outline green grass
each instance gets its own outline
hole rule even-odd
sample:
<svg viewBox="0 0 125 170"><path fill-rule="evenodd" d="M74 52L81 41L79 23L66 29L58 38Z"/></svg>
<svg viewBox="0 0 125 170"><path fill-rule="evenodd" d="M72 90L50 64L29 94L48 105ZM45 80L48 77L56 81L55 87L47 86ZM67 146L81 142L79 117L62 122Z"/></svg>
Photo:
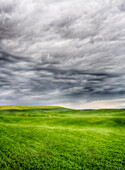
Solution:
<svg viewBox="0 0 125 170"><path fill-rule="evenodd" d="M104 170L102 169L125 170L125 109L111 109L89 110L75 110L53 106L47 107L33 107L11 106L0 106L0 169L5 170L13 169L18 170L24 169L28 170L35 169L43 169L47 170L56 169L75 169L73 170L81 169L85 169L91 170L95 169Z"/></svg>

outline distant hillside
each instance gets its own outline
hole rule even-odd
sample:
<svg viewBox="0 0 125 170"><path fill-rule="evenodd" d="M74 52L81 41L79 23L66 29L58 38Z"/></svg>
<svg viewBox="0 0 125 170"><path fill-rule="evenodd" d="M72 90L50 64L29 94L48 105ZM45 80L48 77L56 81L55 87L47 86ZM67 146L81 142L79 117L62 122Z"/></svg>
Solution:
<svg viewBox="0 0 125 170"><path fill-rule="evenodd" d="M50 109L63 108L59 106L22 106L8 105L2 105L4 106L0 106L0 110L12 110L10 109L15 110L22 110L35 109Z"/></svg>

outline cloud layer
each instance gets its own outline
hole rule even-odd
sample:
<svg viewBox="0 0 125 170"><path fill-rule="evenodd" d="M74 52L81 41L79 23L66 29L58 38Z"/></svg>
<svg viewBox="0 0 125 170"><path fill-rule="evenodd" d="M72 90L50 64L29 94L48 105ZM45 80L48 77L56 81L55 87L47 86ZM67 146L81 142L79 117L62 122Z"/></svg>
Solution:
<svg viewBox="0 0 125 170"><path fill-rule="evenodd" d="M84 103L95 102L99 100L115 100L121 98L125 98L125 31L124 27L125 23L125 0L90 0L67 0L24 0L20 1L16 0L1 0L0 3L0 98L1 104L14 104L49 105L65 105L68 103L72 108L72 105L82 103L84 109Z"/></svg>

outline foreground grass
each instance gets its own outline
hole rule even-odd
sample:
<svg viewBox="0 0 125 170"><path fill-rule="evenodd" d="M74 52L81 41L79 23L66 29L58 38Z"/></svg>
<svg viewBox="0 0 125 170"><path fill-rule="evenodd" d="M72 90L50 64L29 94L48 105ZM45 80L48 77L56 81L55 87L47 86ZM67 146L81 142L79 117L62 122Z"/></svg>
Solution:
<svg viewBox="0 0 125 170"><path fill-rule="evenodd" d="M15 107L7 106L7 109L4 105L4 108L0 107L0 169L76 169L124 169L125 165L125 110L107 110L100 110L82 111L67 109L59 107L43 107L39 108L33 107L32 108L28 107Z"/></svg>

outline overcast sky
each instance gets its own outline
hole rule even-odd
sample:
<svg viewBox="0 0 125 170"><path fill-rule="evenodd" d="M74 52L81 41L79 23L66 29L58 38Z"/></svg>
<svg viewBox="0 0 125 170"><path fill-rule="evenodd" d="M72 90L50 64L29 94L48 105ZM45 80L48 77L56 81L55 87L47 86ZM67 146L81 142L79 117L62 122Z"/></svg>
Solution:
<svg viewBox="0 0 125 170"><path fill-rule="evenodd" d="M23 105L59 105L67 107L84 109L89 108L121 108L125 107L125 0L0 0L0 105L6 104Z"/></svg>

